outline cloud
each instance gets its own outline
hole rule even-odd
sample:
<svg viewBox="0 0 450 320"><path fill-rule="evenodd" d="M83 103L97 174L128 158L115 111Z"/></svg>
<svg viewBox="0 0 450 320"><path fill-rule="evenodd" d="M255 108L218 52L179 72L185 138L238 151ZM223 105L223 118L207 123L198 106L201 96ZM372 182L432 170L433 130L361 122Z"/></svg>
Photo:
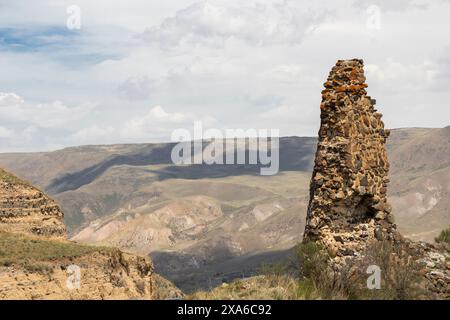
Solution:
<svg viewBox="0 0 450 320"><path fill-rule="evenodd" d="M218 119L215 125L225 128L280 128L281 134L302 135L316 135L319 123L320 91L330 69L337 59L364 58L369 87L368 91L379 103L378 107L390 127L427 125L436 126L447 125L450 77L450 64L447 53L450 46L448 22L449 1L414 0L384 1L326 0L322 1L302 0L213 0L199 2L195 0L133 1L77 0L82 16L81 30L66 31L66 6L73 2L46 0L35 2L16 0L0 5L0 93L1 150L42 150L67 145L154 141L158 137L166 137L177 127L191 128L194 120ZM368 5L379 5L382 14L380 30L372 30L366 25Z"/></svg>
<svg viewBox="0 0 450 320"><path fill-rule="evenodd" d="M450 85L450 58L446 52L436 59L435 67L435 71L433 74L433 85L432 89L438 91L443 91L448 92ZM450 46L443 51L448 52Z"/></svg>
<svg viewBox="0 0 450 320"><path fill-rule="evenodd" d="M367 64L365 68L367 77L373 85L378 85L383 86L386 91L391 91L393 90L401 93L413 90L418 91L427 90L434 81L435 75L437 71L435 63L426 60L419 63L410 64L392 59L388 59L379 64ZM392 83L396 83L396 87L392 87Z"/></svg>
<svg viewBox="0 0 450 320"><path fill-rule="evenodd" d="M70 140L77 144L89 143L93 143L96 141L107 141L111 139L114 135L116 131L114 127L110 126L102 127L95 125L94 126L83 128L77 131L70 136Z"/></svg>
<svg viewBox="0 0 450 320"><path fill-rule="evenodd" d="M1 126L0 127L0 138L10 138L14 137L14 131Z"/></svg>
<svg viewBox="0 0 450 320"><path fill-rule="evenodd" d="M283 64L270 69L263 72L263 76L273 79L275 81L288 82L290 83L298 81L305 74L305 70L304 66L297 64Z"/></svg>
<svg viewBox="0 0 450 320"><path fill-rule="evenodd" d="M14 93L8 93L0 92L0 107L16 106L19 105L23 104L24 100L21 97Z"/></svg>
<svg viewBox="0 0 450 320"><path fill-rule="evenodd" d="M8 93L0 92L0 116L3 122L9 122L36 126L36 127L53 129L66 127L88 115L94 106L88 103L75 107L68 107L58 100L50 103L37 103L39 104L26 103L24 99L15 93Z"/></svg>
<svg viewBox="0 0 450 320"><path fill-rule="evenodd" d="M307 34L311 32L314 28L325 16L322 12L316 11L304 3L297 7L293 1L287 1L277 4L269 4L257 3L252 6L240 4L239 6L223 5L207 1L197 3L177 12L174 17L167 18L159 26L150 28L143 33L142 37L151 43L156 42L167 48L173 47L185 43L196 45L223 46L228 39L237 39L253 45L259 45L263 46L281 44L299 44Z"/></svg>
<svg viewBox="0 0 450 320"><path fill-rule="evenodd" d="M123 127L121 127L120 132L123 137L141 139L139 138L162 137L170 137L172 130L179 128L192 128L194 121L203 121L206 126L211 125L216 122L214 118L206 116L202 117L191 113L169 112L165 111L161 106L155 106L143 115L139 117L132 118L126 121Z"/></svg>
<svg viewBox="0 0 450 320"><path fill-rule="evenodd" d="M393 12L399 12L411 9L426 9L429 4L427 1L419 0L394 0L396 1L388 0L354 0L353 6L360 9L365 10L371 6L378 6L382 10L386 12L392 11Z"/></svg>
<svg viewBox="0 0 450 320"><path fill-rule="evenodd" d="M148 76L134 76L136 77L131 77L126 80L120 84L119 83L118 90L119 96L125 99L138 100L144 100L149 98L151 93L153 82Z"/></svg>

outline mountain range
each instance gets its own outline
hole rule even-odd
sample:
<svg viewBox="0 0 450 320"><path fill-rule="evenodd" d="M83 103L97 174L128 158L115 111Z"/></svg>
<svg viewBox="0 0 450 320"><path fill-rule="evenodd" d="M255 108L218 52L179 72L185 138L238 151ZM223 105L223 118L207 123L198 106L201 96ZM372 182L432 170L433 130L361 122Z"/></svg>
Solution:
<svg viewBox="0 0 450 320"><path fill-rule="evenodd" d="M68 148L53 152L0 154L0 165L43 189L57 201L65 214L65 221L71 240L83 243L115 246L129 252L151 256L157 272L171 280L186 292L211 287L231 279L257 274L263 265L288 259L291 248L301 240L309 196L309 184L318 139L311 137L280 137L280 173L274 176L259 176L259 165L173 165L170 156L174 143L85 146ZM432 241L439 232L450 225L450 127L436 129L426 128L393 129L387 143L390 166L389 198L399 230L406 236L414 240Z"/></svg>

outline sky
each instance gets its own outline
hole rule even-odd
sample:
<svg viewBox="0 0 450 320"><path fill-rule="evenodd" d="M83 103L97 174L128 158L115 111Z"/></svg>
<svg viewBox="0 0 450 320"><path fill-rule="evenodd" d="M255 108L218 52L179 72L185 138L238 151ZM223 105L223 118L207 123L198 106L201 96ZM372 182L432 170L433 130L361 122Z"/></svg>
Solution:
<svg viewBox="0 0 450 320"><path fill-rule="evenodd" d="M204 128L231 129L279 129L282 136L316 136L320 122L321 90L331 68L338 59L360 58L364 60L369 95L377 100L377 106L387 127L442 127L450 125L450 0L320 0L256 0L252 1L220 0L199 1L181 0L156 1L152 0L57 0L0 0L0 152L45 151L80 145L170 141L171 133L179 127L193 131L194 121L202 121Z"/></svg>

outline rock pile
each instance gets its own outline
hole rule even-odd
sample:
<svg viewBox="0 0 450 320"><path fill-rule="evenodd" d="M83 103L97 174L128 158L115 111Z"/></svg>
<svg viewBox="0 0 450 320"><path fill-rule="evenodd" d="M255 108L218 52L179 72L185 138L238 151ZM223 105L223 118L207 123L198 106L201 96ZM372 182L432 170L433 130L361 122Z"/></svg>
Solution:
<svg viewBox="0 0 450 320"><path fill-rule="evenodd" d="M66 229L63 222L63 214L58 205L39 190L13 176L0 168L0 230L8 232L41 236L49 238L66 238Z"/></svg>
<svg viewBox="0 0 450 320"><path fill-rule="evenodd" d="M313 174L310 189L310 201L308 209L305 238L321 241L337 262L348 256L353 256L364 248L367 243L374 239L392 239L395 235L395 226L390 212L391 208L386 199L389 166L385 145L389 132L384 127L381 116L374 107L376 101L367 94L362 60L355 59L345 61L339 60L332 69L322 91L321 116L321 124Z"/></svg>

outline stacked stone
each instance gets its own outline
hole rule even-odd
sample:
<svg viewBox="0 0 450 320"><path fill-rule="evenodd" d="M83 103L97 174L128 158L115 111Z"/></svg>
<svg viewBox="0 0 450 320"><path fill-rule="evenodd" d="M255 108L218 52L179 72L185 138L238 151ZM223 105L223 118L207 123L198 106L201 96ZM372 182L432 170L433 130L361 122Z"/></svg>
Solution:
<svg viewBox="0 0 450 320"><path fill-rule="evenodd" d="M385 145L389 133L381 120L382 115L375 110L375 101L367 93L362 60L354 59L352 60L339 60L332 69L322 91L321 116L321 124L313 174L310 187L310 200L304 237L309 240L320 241L334 258L338 262L348 256L358 255L370 241L395 238L395 228L391 214L391 208L386 199L389 167Z"/></svg>
<svg viewBox="0 0 450 320"><path fill-rule="evenodd" d="M0 230L8 232L48 237L49 238L66 238L66 229L63 222L63 214L58 205L39 190L25 183L13 182L0 179ZM2 175L6 175L5 171L1 171Z"/></svg>
<svg viewBox="0 0 450 320"><path fill-rule="evenodd" d="M385 146L389 131L385 129L380 115L375 108L375 100L367 95L362 59L340 60L332 69L322 92L321 115L321 124L313 174L310 186L310 202L308 208L304 239L320 243L328 252L332 260L332 266L338 269L349 259L359 257L371 242L386 240L401 243L412 259L419 263L424 287L438 298L450 299L450 270L448 249L441 249L429 244L412 242L403 238L397 231L391 215L391 208L386 199L389 166Z"/></svg>

